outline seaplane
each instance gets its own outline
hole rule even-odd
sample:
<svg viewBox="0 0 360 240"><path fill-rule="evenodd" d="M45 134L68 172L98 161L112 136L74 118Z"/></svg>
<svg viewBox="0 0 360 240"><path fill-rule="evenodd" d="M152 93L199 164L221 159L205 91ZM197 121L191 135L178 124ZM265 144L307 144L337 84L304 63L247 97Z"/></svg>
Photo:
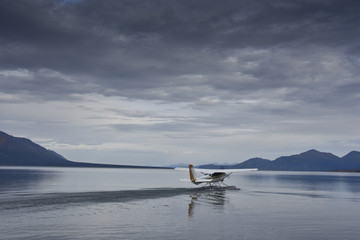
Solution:
<svg viewBox="0 0 360 240"><path fill-rule="evenodd" d="M191 182L196 185L203 184L205 184L205 186L220 186L225 185L223 186L229 187L228 185L223 182L225 178L229 177L232 173L239 172L257 171L258 169L257 168L247 169L206 169L194 168L192 164L190 164L188 168L175 168L175 170L188 171L189 171L190 179ZM201 173L202 175L203 176L197 177L197 173Z"/></svg>

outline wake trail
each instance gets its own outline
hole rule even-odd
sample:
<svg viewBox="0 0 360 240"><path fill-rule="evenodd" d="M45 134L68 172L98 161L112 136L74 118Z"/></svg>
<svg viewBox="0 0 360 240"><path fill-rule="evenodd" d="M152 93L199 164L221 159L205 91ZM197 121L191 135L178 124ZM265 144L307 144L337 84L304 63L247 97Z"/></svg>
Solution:
<svg viewBox="0 0 360 240"><path fill-rule="evenodd" d="M55 205L70 205L92 203L128 202L145 200L146 199L152 199L172 197L178 195L211 193L214 192L223 192L227 190L240 190L231 186L229 187L210 187L188 188L161 188L145 189L131 190L109 191L88 192L54 193L28 194L10 197L11 198L0 199L0 210L27 208L35 207L38 208Z"/></svg>

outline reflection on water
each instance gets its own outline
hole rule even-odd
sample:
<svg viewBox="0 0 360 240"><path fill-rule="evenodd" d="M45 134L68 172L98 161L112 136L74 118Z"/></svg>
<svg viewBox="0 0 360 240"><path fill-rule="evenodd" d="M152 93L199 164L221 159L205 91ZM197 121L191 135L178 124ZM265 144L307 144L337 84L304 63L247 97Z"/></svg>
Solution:
<svg viewBox="0 0 360 240"><path fill-rule="evenodd" d="M301 189L309 191L321 191L344 190L344 188L349 191L357 193L360 192L360 174L344 173L326 173L298 172L293 172L290 174L287 172L264 172L260 174L247 175L241 176L244 178L253 183L266 186L273 185L280 186L284 188Z"/></svg>
<svg viewBox="0 0 360 240"><path fill-rule="evenodd" d="M188 216L191 218L193 215L195 206L199 204L199 205L204 204L212 205L218 209L223 207L225 204L227 200L226 195L226 191L235 190L241 190L233 186L228 186L230 187L205 187L201 188L193 189L193 194L192 192L189 196L191 200L191 201L188 205Z"/></svg>
<svg viewBox="0 0 360 240"><path fill-rule="evenodd" d="M20 189L27 189L36 188L40 184L45 181L54 180L57 176L56 172L33 169L28 169L6 168L0 168L0 193L6 191L12 191Z"/></svg>
<svg viewBox="0 0 360 240"><path fill-rule="evenodd" d="M322 194L314 193L306 193L294 192L290 192L272 191L253 191L254 193L265 194L274 194L279 195L296 196L302 197L319 198L328 198L331 196Z"/></svg>

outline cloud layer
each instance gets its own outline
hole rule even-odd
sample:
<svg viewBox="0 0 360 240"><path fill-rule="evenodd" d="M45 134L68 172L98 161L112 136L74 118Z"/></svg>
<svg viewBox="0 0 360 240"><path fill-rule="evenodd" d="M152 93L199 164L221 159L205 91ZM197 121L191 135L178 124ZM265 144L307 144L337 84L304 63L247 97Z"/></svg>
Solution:
<svg viewBox="0 0 360 240"><path fill-rule="evenodd" d="M287 1L283 0L265 1L210 1L204 0L184 1L151 0L145 1L40 1L0 1L0 124L10 133L45 139L42 143L74 160L120 163L143 164L151 163L164 164L183 161L214 162L239 162L255 156L271 158L312 148L342 154L357 148L360 140L358 130L360 90L359 70L360 4L356 1Z"/></svg>

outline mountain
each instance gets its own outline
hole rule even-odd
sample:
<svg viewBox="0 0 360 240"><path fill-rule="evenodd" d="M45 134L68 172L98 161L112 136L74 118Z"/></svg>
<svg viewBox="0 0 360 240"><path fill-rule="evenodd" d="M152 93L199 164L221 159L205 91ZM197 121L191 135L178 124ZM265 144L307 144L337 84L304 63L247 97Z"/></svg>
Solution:
<svg viewBox="0 0 360 240"><path fill-rule="evenodd" d="M65 166L70 165L73 163L62 156L37 144L33 143L30 139L14 137L5 133L0 131L0 165L13 166Z"/></svg>
<svg viewBox="0 0 360 240"><path fill-rule="evenodd" d="M124 165L102 164L76 162L70 161L65 158L59 154L53 151L47 149L35 143L28 139L24 138L14 137L4 132L0 131L0 166L40 166L63 167L89 167L112 168L167 168L165 167L156 167L142 166Z"/></svg>
<svg viewBox="0 0 360 240"><path fill-rule="evenodd" d="M252 158L242 163L226 165L218 164L209 164L197 166L197 167L207 169L231 169L250 168L265 168L265 166L269 165L272 161L266 159L258 158Z"/></svg>
<svg viewBox="0 0 360 240"><path fill-rule="evenodd" d="M252 158L242 163L236 164L232 166L235 168L253 168L264 169L268 168L268 167L272 162L273 161L261 158Z"/></svg>
<svg viewBox="0 0 360 240"><path fill-rule="evenodd" d="M344 162L344 168L342 169L360 169L360 152L356 151L353 151L342 157L342 159Z"/></svg>
<svg viewBox="0 0 360 240"><path fill-rule="evenodd" d="M277 170L298 171L323 171L336 170L341 168L341 159L333 154L329 153L320 152L316 150L310 150L300 154L280 157L275 160L268 166L267 165L267 170Z"/></svg>
<svg viewBox="0 0 360 240"><path fill-rule="evenodd" d="M360 152L353 151L341 158L330 153L321 152L313 149L299 154L288 156L283 156L276 159L272 161L270 160L259 158L252 158L244 162L238 164L230 165L204 165L198 166L201 168L224 169L253 168L257 168L260 170L292 171L325 171L348 170L360 170Z"/></svg>
<svg viewBox="0 0 360 240"><path fill-rule="evenodd" d="M168 165L165 167L172 168L186 168L190 165L189 164L183 163L179 163L175 164Z"/></svg>

